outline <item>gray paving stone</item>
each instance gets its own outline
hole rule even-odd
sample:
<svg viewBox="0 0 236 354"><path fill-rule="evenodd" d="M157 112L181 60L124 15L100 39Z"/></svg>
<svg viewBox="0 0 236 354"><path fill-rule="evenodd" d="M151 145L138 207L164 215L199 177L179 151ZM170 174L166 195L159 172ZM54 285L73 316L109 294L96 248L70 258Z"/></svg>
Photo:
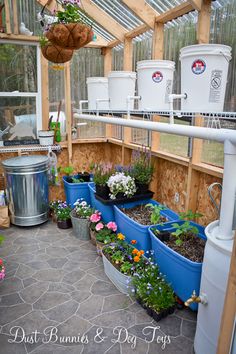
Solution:
<svg viewBox="0 0 236 354"><path fill-rule="evenodd" d="M123 353L121 351L121 347L119 343L114 344L111 348L109 348L106 352L106 354L119 354ZM132 353L135 354L135 352Z"/></svg>
<svg viewBox="0 0 236 354"><path fill-rule="evenodd" d="M162 337L166 335L160 330L160 324L158 325L152 324L151 326L148 324L137 324L128 328L129 333L130 333L143 340L149 342L153 339L153 337L157 338L157 336Z"/></svg>
<svg viewBox="0 0 236 354"><path fill-rule="evenodd" d="M5 247L1 247L1 257L9 256L14 254L16 250L16 249L15 245L14 247L11 245Z"/></svg>
<svg viewBox="0 0 236 354"><path fill-rule="evenodd" d="M70 296L66 294L64 294L57 292L47 292L39 298L33 305L33 308L36 310L46 310L50 309L54 307L70 300Z"/></svg>
<svg viewBox="0 0 236 354"><path fill-rule="evenodd" d="M14 270L18 270L17 269L19 265L19 263L17 262L9 261L9 262L5 260L4 263L4 264L6 268L7 272L10 272Z"/></svg>
<svg viewBox="0 0 236 354"><path fill-rule="evenodd" d="M84 270L88 270L94 268L98 267L97 266L95 262L83 262L79 263L79 265L80 269Z"/></svg>
<svg viewBox="0 0 236 354"><path fill-rule="evenodd" d="M135 323L135 314L132 313L124 310L117 310L115 311L101 314L93 319L93 323L100 326L105 327L114 327L114 323L117 326L123 326L127 328L131 326Z"/></svg>
<svg viewBox="0 0 236 354"><path fill-rule="evenodd" d="M79 308L76 314L85 319L90 319L100 314L102 310L103 301L103 297L99 296L95 296L93 295L87 300L82 303Z"/></svg>
<svg viewBox="0 0 236 354"><path fill-rule="evenodd" d="M35 273L34 278L40 281L44 281L59 282L62 280L65 274L65 271L56 269L46 269L44 270L40 270Z"/></svg>
<svg viewBox="0 0 236 354"><path fill-rule="evenodd" d="M115 295L112 295L105 298L104 303L103 312L107 312L119 309L124 309L131 305L132 302L128 296L123 294L119 294Z"/></svg>
<svg viewBox="0 0 236 354"><path fill-rule="evenodd" d="M0 296L0 307L5 306L10 306L18 304L23 303L23 302L18 293L13 293L13 294L2 296Z"/></svg>
<svg viewBox="0 0 236 354"><path fill-rule="evenodd" d="M6 257L6 260L9 262L14 262L26 264L28 262L33 261L31 260L35 257L30 253L25 253L23 254L15 254L11 256Z"/></svg>
<svg viewBox="0 0 236 354"><path fill-rule="evenodd" d="M75 314L78 309L79 305L76 301L72 300L70 300L66 302L58 305L51 309L43 312L44 315L51 320L53 320L59 322L63 322L67 320L70 317Z"/></svg>
<svg viewBox="0 0 236 354"><path fill-rule="evenodd" d="M61 240L61 234L56 233L54 232L50 233L46 232L39 232L41 233L37 236L37 240L39 240L44 243L53 243Z"/></svg>
<svg viewBox="0 0 236 354"><path fill-rule="evenodd" d="M24 279L23 282L24 288L33 284L37 282L37 280L31 277L30 278Z"/></svg>
<svg viewBox="0 0 236 354"><path fill-rule="evenodd" d="M75 287L71 285L63 283L51 283L49 286L48 292L49 291L55 291L67 294L68 293L72 293L70 292L76 291Z"/></svg>
<svg viewBox="0 0 236 354"><path fill-rule="evenodd" d="M96 260L97 256L98 255L94 252L91 252L78 250L68 255L69 260L80 262L94 262Z"/></svg>
<svg viewBox="0 0 236 354"><path fill-rule="evenodd" d="M197 312L195 311L190 310L192 309L185 308L187 309L179 310L178 309L175 311L175 315L181 318L189 320L196 321L197 319Z"/></svg>
<svg viewBox="0 0 236 354"><path fill-rule="evenodd" d="M60 257L66 257L69 253L66 249L62 247L57 247L53 246L51 247L47 247L46 249L46 253L51 257L59 258Z"/></svg>
<svg viewBox="0 0 236 354"><path fill-rule="evenodd" d="M94 295L98 295L105 296L116 294L120 294L120 293L115 287L112 283L108 282L104 282L104 281L99 280L95 282L91 290Z"/></svg>
<svg viewBox="0 0 236 354"><path fill-rule="evenodd" d="M104 281L109 281L109 280L105 273L104 274L104 269L103 265L99 266L95 267L97 268L90 269L86 272L89 272L87 273L93 275L97 278Z"/></svg>
<svg viewBox="0 0 236 354"><path fill-rule="evenodd" d="M166 345L164 349L161 348L163 344L164 343L158 343L154 341L154 342L149 345L149 350L148 354L157 354L161 353L170 354L192 354L193 352L193 342L184 337L180 336L176 338L170 337L170 344L166 344ZM164 338L163 341L165 341ZM206 353L201 353L204 354Z"/></svg>
<svg viewBox="0 0 236 354"><path fill-rule="evenodd" d="M83 319L78 316L74 315L66 321L59 325L58 328L58 335L59 337L68 336L78 336L79 333L81 336L87 332L91 326L89 322L84 319ZM65 343L66 347L67 346L74 345L69 343ZM78 348L83 347L81 346L83 345L78 343L77 346Z"/></svg>
<svg viewBox="0 0 236 354"><path fill-rule="evenodd" d="M0 292L1 290L1 295L5 295L7 294L14 293L22 289L23 289L22 281L18 278L17 277L13 277L8 279L7 279L2 282L1 285Z"/></svg>
<svg viewBox="0 0 236 354"><path fill-rule="evenodd" d="M114 345L111 340L114 338L112 330L112 328L103 328L101 329L97 326L93 326L86 334L88 337L88 344L84 346L83 354L102 354L106 353L106 351ZM102 330L102 332L99 331Z"/></svg>
<svg viewBox="0 0 236 354"><path fill-rule="evenodd" d="M17 238L13 241L13 245L14 244L18 246L26 246L34 244L37 244L37 239L36 239L32 237L22 236ZM24 230L24 235L26 231L27 230Z"/></svg>
<svg viewBox="0 0 236 354"><path fill-rule="evenodd" d="M41 248L37 245L39 244L30 244L32 245L28 245L20 246L15 253L15 254L34 253Z"/></svg>
<svg viewBox="0 0 236 354"><path fill-rule="evenodd" d="M161 331L165 333L166 335L179 336L180 334L181 324L182 320L174 315L170 315L165 318L162 319L161 322L156 323L154 320L154 323L161 326Z"/></svg>
<svg viewBox="0 0 236 354"><path fill-rule="evenodd" d="M30 312L32 309L31 305L23 303L22 304L18 304L13 306L7 307L0 307L0 324L2 325L6 325L4 324L9 323L26 314Z"/></svg>
<svg viewBox="0 0 236 354"><path fill-rule="evenodd" d="M0 350L2 354L25 354L27 353L25 348L24 343L9 343L8 340L10 339L11 341L11 337L7 335L3 334L0 334Z"/></svg>
<svg viewBox="0 0 236 354"><path fill-rule="evenodd" d="M42 282L37 282L25 288L21 291L20 290L20 295L25 302L31 304L35 303L47 290L48 288L48 283Z"/></svg>
<svg viewBox="0 0 236 354"><path fill-rule="evenodd" d="M80 246L81 249L86 250L92 251L96 251L96 246L95 246L89 241L86 242Z"/></svg>
<svg viewBox="0 0 236 354"><path fill-rule="evenodd" d="M126 310L129 311L137 313L143 310L142 307L137 303L135 302L129 306Z"/></svg>
<svg viewBox="0 0 236 354"><path fill-rule="evenodd" d="M92 294L88 291L86 290L83 290L79 291L75 291L71 293L71 295L72 299L73 299L79 303L83 302L84 301L90 297L91 295Z"/></svg>
<svg viewBox="0 0 236 354"><path fill-rule="evenodd" d="M14 277L17 270L16 269L9 271L7 270L6 274L5 272L5 276L4 280Z"/></svg>
<svg viewBox="0 0 236 354"><path fill-rule="evenodd" d="M50 268L49 267L49 266L46 261L44 261L34 260L34 261L27 263L27 265L36 270L41 270ZM47 257L48 259L48 256Z"/></svg>
<svg viewBox="0 0 236 354"><path fill-rule="evenodd" d="M66 347L62 347L61 345L51 344L43 344L38 348L34 350L33 354L78 354L82 353L83 347L83 346L78 347L77 345L73 346L70 346L69 353L68 352L68 348Z"/></svg>
<svg viewBox="0 0 236 354"><path fill-rule="evenodd" d="M129 337L125 335L127 334L125 334L121 337L121 341L123 341L125 342L120 344L122 352L122 353L129 354L140 353L144 354L148 353L148 343L136 337L129 334L131 336Z"/></svg>
<svg viewBox="0 0 236 354"><path fill-rule="evenodd" d="M195 335L196 329L196 322L193 321L183 320L182 325L182 335L192 340L193 340Z"/></svg>
<svg viewBox="0 0 236 354"><path fill-rule="evenodd" d="M25 279L33 276L33 275L36 271L30 267L26 265L22 264L20 265L19 266L17 270L16 275L16 276L21 279Z"/></svg>
<svg viewBox="0 0 236 354"><path fill-rule="evenodd" d="M87 289L85 290L90 290L91 286L98 280L96 278L88 274L85 275L87 276L84 276L81 280L74 284L74 285L78 290Z"/></svg>
<svg viewBox="0 0 236 354"><path fill-rule="evenodd" d="M42 253L34 255L34 261L46 262L47 260L51 258L51 257L44 252L45 253ZM29 263L28 261L27 263Z"/></svg>
<svg viewBox="0 0 236 354"><path fill-rule="evenodd" d="M51 259L47 260L48 265L52 268L59 269L63 268L64 264L68 261L67 258L49 258Z"/></svg>
<svg viewBox="0 0 236 354"><path fill-rule="evenodd" d="M73 270L81 269L80 267L80 263L78 262L69 260L63 267L63 271L64 270L68 272L75 271Z"/></svg>
<svg viewBox="0 0 236 354"><path fill-rule="evenodd" d="M136 312L135 318L136 324L151 323L153 320L153 318L149 316L145 310L143 310L141 311L137 313Z"/></svg>
<svg viewBox="0 0 236 354"><path fill-rule="evenodd" d="M86 273L82 270L79 269L75 270L65 275L62 281L65 283L71 284L72 285L81 279Z"/></svg>

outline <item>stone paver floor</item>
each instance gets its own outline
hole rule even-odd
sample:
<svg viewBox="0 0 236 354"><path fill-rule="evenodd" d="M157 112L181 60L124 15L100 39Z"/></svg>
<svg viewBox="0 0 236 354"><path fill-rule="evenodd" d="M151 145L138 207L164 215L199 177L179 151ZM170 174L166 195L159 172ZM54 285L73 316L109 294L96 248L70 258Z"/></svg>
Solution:
<svg viewBox="0 0 236 354"><path fill-rule="evenodd" d="M157 323L148 316L144 310L127 296L120 293L104 274L102 260L96 253L95 248L89 241L80 241L73 234L72 230L59 230L55 224L49 222L39 227L29 228L12 227L0 233L5 234L5 240L0 249L0 257L4 259L6 267L6 279L0 283L0 352L4 354L21 354L25 353L44 354L78 353L89 354L127 354L131 353L144 354L192 354L196 322L196 314L189 310L176 310L174 314Z"/></svg>

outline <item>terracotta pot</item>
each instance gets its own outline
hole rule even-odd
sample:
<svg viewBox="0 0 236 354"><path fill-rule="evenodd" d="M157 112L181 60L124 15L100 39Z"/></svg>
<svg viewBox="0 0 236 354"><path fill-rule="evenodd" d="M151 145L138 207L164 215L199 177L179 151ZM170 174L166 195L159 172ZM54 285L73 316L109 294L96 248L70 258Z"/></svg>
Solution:
<svg viewBox="0 0 236 354"><path fill-rule="evenodd" d="M53 43L62 47L62 48L75 50L83 47L91 41L92 41L94 33L91 28L85 24L81 23L71 23L67 24L59 24L51 25L49 30L43 34Z"/></svg>
<svg viewBox="0 0 236 354"><path fill-rule="evenodd" d="M96 231L94 231L90 229L90 240L93 245L96 246Z"/></svg>
<svg viewBox="0 0 236 354"><path fill-rule="evenodd" d="M51 44L53 43L49 43L40 48L42 52L42 53L45 58L51 62L56 63L64 63L70 61L73 55L73 50L69 49L65 49L57 45Z"/></svg>

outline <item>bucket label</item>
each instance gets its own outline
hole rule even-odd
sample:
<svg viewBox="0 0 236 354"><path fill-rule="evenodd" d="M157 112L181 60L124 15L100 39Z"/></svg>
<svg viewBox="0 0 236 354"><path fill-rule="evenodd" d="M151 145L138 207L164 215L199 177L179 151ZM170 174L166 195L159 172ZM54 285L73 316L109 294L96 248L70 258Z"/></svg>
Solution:
<svg viewBox="0 0 236 354"><path fill-rule="evenodd" d="M214 102L212 103L220 102L221 96L222 78L223 71L221 70L213 70L211 74L210 87L209 103L210 102Z"/></svg>
<svg viewBox="0 0 236 354"><path fill-rule="evenodd" d="M206 64L203 60L199 59L198 59L194 61L192 65L192 72L197 75L198 75L202 74L205 70L206 68Z"/></svg>
<svg viewBox="0 0 236 354"><path fill-rule="evenodd" d="M165 103L169 103L169 96L172 92L172 80L170 79L168 79L166 85L165 99Z"/></svg>
<svg viewBox="0 0 236 354"><path fill-rule="evenodd" d="M154 72L152 76L152 80L156 83L160 83L163 79L163 74L159 71L155 71L157 72Z"/></svg>

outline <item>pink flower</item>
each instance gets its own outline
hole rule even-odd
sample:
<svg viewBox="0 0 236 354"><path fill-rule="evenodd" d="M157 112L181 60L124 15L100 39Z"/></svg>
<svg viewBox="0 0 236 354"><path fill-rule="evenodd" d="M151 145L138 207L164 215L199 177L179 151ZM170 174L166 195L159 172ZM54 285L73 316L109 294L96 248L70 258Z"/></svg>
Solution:
<svg viewBox="0 0 236 354"><path fill-rule="evenodd" d="M97 230L95 231L99 231L104 228L104 224L101 222L99 222L96 226L95 228Z"/></svg>
<svg viewBox="0 0 236 354"><path fill-rule="evenodd" d="M99 214L95 213L90 216L90 221L94 223L96 223L100 221L101 220L101 216Z"/></svg>
<svg viewBox="0 0 236 354"><path fill-rule="evenodd" d="M111 221L111 223L110 221L107 225L107 228L113 230L111 231L115 232L117 231L117 227L116 223Z"/></svg>

